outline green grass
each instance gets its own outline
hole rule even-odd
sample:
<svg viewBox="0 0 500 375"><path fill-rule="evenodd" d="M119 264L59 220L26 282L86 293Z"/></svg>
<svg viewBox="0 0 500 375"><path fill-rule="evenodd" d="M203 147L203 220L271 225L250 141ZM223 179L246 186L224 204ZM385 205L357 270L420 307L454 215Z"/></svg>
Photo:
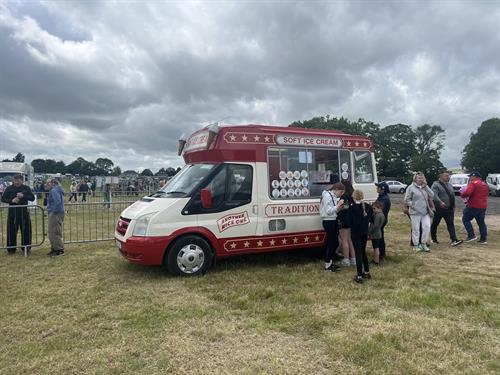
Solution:
<svg viewBox="0 0 500 375"><path fill-rule="evenodd" d="M122 259L111 242L67 245L67 256L60 258L46 258L47 246L34 250L30 258L0 254L0 374L206 374L497 374L500 370L500 251L499 218L486 217L490 228L489 245L465 244L456 249L444 244L435 245L430 254L413 254L408 245L409 224L395 206L388 225L389 260L382 266L372 270L373 279L361 285L353 283L354 269L350 268L335 274L323 273L320 252L298 252L245 256L220 261L205 276L194 278L177 278L169 276L162 268L132 265ZM441 224L439 237L445 241L445 225ZM460 237L465 237L457 219Z"/></svg>

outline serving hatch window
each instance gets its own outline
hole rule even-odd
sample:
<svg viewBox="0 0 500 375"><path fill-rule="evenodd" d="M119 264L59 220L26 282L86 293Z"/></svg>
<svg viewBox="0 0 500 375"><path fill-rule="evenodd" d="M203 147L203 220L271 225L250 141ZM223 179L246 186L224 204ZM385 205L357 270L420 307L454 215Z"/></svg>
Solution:
<svg viewBox="0 0 500 375"><path fill-rule="evenodd" d="M269 183L270 188L269 193L270 197L274 199L295 199L316 197L320 197L323 190L332 184L343 179L351 180L351 171L350 152L346 150L317 149L295 148L269 148L268 153Z"/></svg>
<svg viewBox="0 0 500 375"><path fill-rule="evenodd" d="M369 183L374 182L374 178L372 158L370 151L354 151L354 182L359 183Z"/></svg>

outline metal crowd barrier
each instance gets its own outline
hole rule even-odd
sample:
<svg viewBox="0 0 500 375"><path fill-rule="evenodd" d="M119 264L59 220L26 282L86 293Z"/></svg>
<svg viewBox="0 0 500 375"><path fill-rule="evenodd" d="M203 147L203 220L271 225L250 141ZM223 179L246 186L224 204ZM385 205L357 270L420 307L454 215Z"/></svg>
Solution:
<svg viewBox="0 0 500 375"><path fill-rule="evenodd" d="M99 203L110 198L114 201L123 200L128 201L134 199L139 199L147 195L154 193L154 191L128 191L124 190L122 191L113 191L109 192L99 191L85 193L77 192L73 196L71 192L65 191L65 203ZM46 198L49 192L36 192L34 193L37 197L37 204L42 205L46 204Z"/></svg>
<svg viewBox="0 0 500 375"><path fill-rule="evenodd" d="M5 204L0 204L0 249L5 249L8 251L14 251L18 248L22 250L26 257L31 248L41 246L45 240L46 232L46 220L46 213L42 206L26 205L9 206Z"/></svg>
<svg viewBox="0 0 500 375"><path fill-rule="evenodd" d="M65 208L66 212L63 227L63 235L64 243L83 243L113 240L117 221L121 212L135 201L112 201L110 202L101 202L97 203L93 202L81 203L65 203Z"/></svg>
<svg viewBox="0 0 500 375"><path fill-rule="evenodd" d="M65 214L63 226L63 240L65 244L94 242L114 240L115 227L120 214L125 208L141 198L134 195L126 200L122 199L116 200L115 195L99 201L92 201L72 203L68 203L65 196ZM42 246L48 234L48 224L47 211L41 205L11 206L0 204L0 250L9 250L21 248L26 256L31 248ZM15 246L12 239L15 229L17 229Z"/></svg>

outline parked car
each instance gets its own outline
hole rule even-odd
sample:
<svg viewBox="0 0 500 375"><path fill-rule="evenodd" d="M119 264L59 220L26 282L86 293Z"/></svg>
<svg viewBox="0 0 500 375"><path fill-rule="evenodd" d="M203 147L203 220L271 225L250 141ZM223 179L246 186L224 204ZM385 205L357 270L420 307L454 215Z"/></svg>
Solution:
<svg viewBox="0 0 500 375"><path fill-rule="evenodd" d="M389 191L392 193L404 193L407 186L407 184L404 184L398 181L385 181L388 185L389 187Z"/></svg>
<svg viewBox="0 0 500 375"><path fill-rule="evenodd" d="M488 185L490 194L494 196L500 196L500 176L499 172L494 174L488 174L486 181Z"/></svg>
<svg viewBox="0 0 500 375"><path fill-rule="evenodd" d="M469 178L469 174L454 174L450 176L450 181L449 181L453 187L455 195L459 195L460 193L460 189L468 184Z"/></svg>

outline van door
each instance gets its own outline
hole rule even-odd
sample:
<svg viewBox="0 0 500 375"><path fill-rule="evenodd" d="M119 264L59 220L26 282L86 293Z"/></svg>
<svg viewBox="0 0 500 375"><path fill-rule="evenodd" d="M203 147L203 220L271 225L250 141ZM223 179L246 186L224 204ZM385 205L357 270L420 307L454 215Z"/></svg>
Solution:
<svg viewBox="0 0 500 375"><path fill-rule="evenodd" d="M195 199L191 212L197 211L197 217L198 225L209 230L219 239L219 244L221 252L242 252L250 250L254 245L258 221L255 187L257 183L252 165L244 164L223 164L210 181L200 188L210 189L212 195L212 204L210 208L202 208L200 199Z"/></svg>

